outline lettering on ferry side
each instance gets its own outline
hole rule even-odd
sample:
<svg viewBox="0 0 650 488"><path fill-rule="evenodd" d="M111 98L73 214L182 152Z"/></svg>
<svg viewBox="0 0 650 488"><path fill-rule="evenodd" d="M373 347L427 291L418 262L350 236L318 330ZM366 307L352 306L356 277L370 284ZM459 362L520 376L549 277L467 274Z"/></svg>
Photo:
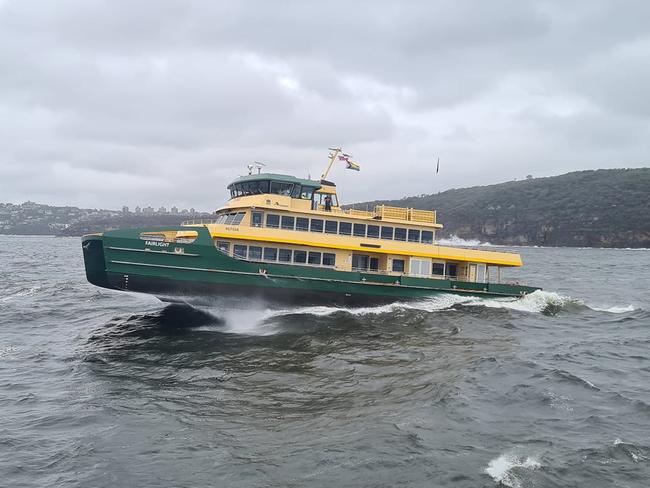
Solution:
<svg viewBox="0 0 650 488"><path fill-rule="evenodd" d="M238 227L230 227L229 226L225 227L226 230L233 231L237 231L238 233L239 229Z"/></svg>
<svg viewBox="0 0 650 488"><path fill-rule="evenodd" d="M170 244L169 242L149 241L145 241L145 246L152 246L168 248Z"/></svg>

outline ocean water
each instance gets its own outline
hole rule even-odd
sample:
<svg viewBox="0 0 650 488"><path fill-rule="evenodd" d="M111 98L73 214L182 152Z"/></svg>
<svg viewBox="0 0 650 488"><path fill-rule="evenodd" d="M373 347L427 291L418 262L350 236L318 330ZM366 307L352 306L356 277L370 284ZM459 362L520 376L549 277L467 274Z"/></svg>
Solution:
<svg viewBox="0 0 650 488"><path fill-rule="evenodd" d="M79 238L0 237L0 485L14 487L397 487L583 487L650 487L650 250L519 248L527 266L507 276L545 288L519 301L441 296L416 302L357 309L310 307L272 309L260 303L242 302L197 308L162 303L152 297L100 290L85 282Z"/></svg>

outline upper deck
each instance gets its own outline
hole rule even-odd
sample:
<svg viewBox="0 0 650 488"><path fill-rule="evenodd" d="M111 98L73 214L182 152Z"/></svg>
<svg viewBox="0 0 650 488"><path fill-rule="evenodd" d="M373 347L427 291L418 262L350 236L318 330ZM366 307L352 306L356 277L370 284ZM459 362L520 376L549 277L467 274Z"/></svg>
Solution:
<svg viewBox="0 0 650 488"><path fill-rule="evenodd" d="M326 215L336 215L356 220L369 220L394 223L407 223L439 229L444 227L436 221L437 216L435 211L378 205L371 209L343 208L340 203L335 183L324 180L301 179L286 175L262 173L240 177L228 186L232 197L226 205L218 209L217 213L228 210L247 208L282 210L291 212Z"/></svg>

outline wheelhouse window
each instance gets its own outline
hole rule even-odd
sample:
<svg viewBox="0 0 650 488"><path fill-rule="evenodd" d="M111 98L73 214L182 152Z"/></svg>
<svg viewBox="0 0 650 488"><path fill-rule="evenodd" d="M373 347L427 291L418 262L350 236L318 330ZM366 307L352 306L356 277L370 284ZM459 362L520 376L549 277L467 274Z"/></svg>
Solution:
<svg viewBox="0 0 650 488"><path fill-rule="evenodd" d="M234 198L242 196L261 194L269 193L269 181L265 180L261 181L251 181L238 183L230 185L229 188L231 192L231 197Z"/></svg>
<svg viewBox="0 0 650 488"><path fill-rule="evenodd" d="M297 217L296 220L296 230L303 231L308 231L309 229L309 218Z"/></svg>
<svg viewBox="0 0 650 488"><path fill-rule="evenodd" d="M334 253L323 253L322 261L322 265L325 266L335 266L335 262L336 256Z"/></svg>
<svg viewBox="0 0 650 488"><path fill-rule="evenodd" d="M375 225L368 225L367 228L367 237L370 238L379 238L379 226Z"/></svg>
<svg viewBox="0 0 650 488"><path fill-rule="evenodd" d="M292 250L288 249L284 249L280 248L278 252L278 260L281 262L291 262L292 258Z"/></svg>
<svg viewBox="0 0 650 488"><path fill-rule="evenodd" d="M394 237L395 240L400 241L406 241L406 238L407 232L405 228L395 228Z"/></svg>
<svg viewBox="0 0 650 488"><path fill-rule="evenodd" d="M445 264L443 263L434 262L432 266L432 274L438 276L444 276L445 272Z"/></svg>
<svg viewBox="0 0 650 488"><path fill-rule="evenodd" d="M291 216L282 216L281 219L281 227L282 229L293 230L294 228L295 218Z"/></svg>
<svg viewBox="0 0 650 488"><path fill-rule="evenodd" d="M338 232L338 222L336 221L329 220L325 221L325 233L332 234L337 234Z"/></svg>
<svg viewBox="0 0 650 488"><path fill-rule="evenodd" d="M276 194L286 196L291 196L294 185L293 183L289 183L272 181L270 185L270 194Z"/></svg>
<svg viewBox="0 0 650 488"><path fill-rule="evenodd" d="M342 235L348 235L348 236L352 234L352 224L348 222L340 222L339 225L339 234Z"/></svg>
<svg viewBox="0 0 650 488"><path fill-rule="evenodd" d="M311 251L308 254L308 263L311 264L316 265L320 265L321 263L321 252Z"/></svg>
<svg viewBox="0 0 650 488"><path fill-rule="evenodd" d="M265 246L264 250L263 257L265 261L276 261L277 259L277 251L279 251L275 248L266 248Z"/></svg>
<svg viewBox="0 0 650 488"><path fill-rule="evenodd" d="M267 214L266 221L266 226L270 228L279 228L280 218L280 216L275 214Z"/></svg>
<svg viewBox="0 0 650 488"><path fill-rule="evenodd" d="M394 272L398 272L403 273L405 268L405 260L401 259L393 259L392 262L392 271Z"/></svg>
<svg viewBox="0 0 650 488"><path fill-rule="evenodd" d="M393 239L393 227L389 227L383 226L381 228L381 238L384 239Z"/></svg>
<svg viewBox="0 0 650 488"><path fill-rule="evenodd" d="M420 240L420 231L415 229L409 229L408 232L408 241L411 242L419 242Z"/></svg>
<svg viewBox="0 0 650 488"><path fill-rule="evenodd" d="M247 255L247 246L245 245L234 245L234 256L242 259L246 259Z"/></svg>
<svg viewBox="0 0 650 488"><path fill-rule="evenodd" d="M311 200L314 192L316 188L312 187L308 187L302 186L301 189L300 198L303 199L307 200Z"/></svg>
<svg viewBox="0 0 650 488"><path fill-rule="evenodd" d="M256 260L258 261L262 259L262 247L256 246L249 246L248 251L248 259L252 260Z"/></svg>
<svg viewBox="0 0 650 488"><path fill-rule="evenodd" d="M431 231L427 231L423 230L421 234L421 242L427 244L432 244L433 242L433 232Z"/></svg>
<svg viewBox="0 0 650 488"><path fill-rule="evenodd" d="M254 227L262 227L263 223L263 213L261 212L253 211L251 215L251 225Z"/></svg>
<svg viewBox="0 0 650 488"><path fill-rule="evenodd" d="M322 233L323 231L323 220L319 219L311 219L310 227L310 231Z"/></svg>
<svg viewBox="0 0 650 488"><path fill-rule="evenodd" d="M293 262L296 263L306 263L307 259L307 251L295 250L293 253Z"/></svg>
<svg viewBox="0 0 650 488"><path fill-rule="evenodd" d="M366 233L366 225L364 224L356 224L356 222L353 226L353 232L354 236L363 237L365 237Z"/></svg>

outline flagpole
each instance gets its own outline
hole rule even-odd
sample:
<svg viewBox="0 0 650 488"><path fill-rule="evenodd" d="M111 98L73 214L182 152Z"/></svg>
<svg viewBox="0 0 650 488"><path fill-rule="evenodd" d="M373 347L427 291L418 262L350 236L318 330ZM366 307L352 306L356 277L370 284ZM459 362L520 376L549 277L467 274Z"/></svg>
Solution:
<svg viewBox="0 0 650 488"><path fill-rule="evenodd" d="M341 153L341 148L334 148L336 149L331 149L333 152L331 158L327 167L324 173L322 174L321 179L325 179L329 173L333 164L337 157L339 153L340 151Z"/></svg>

